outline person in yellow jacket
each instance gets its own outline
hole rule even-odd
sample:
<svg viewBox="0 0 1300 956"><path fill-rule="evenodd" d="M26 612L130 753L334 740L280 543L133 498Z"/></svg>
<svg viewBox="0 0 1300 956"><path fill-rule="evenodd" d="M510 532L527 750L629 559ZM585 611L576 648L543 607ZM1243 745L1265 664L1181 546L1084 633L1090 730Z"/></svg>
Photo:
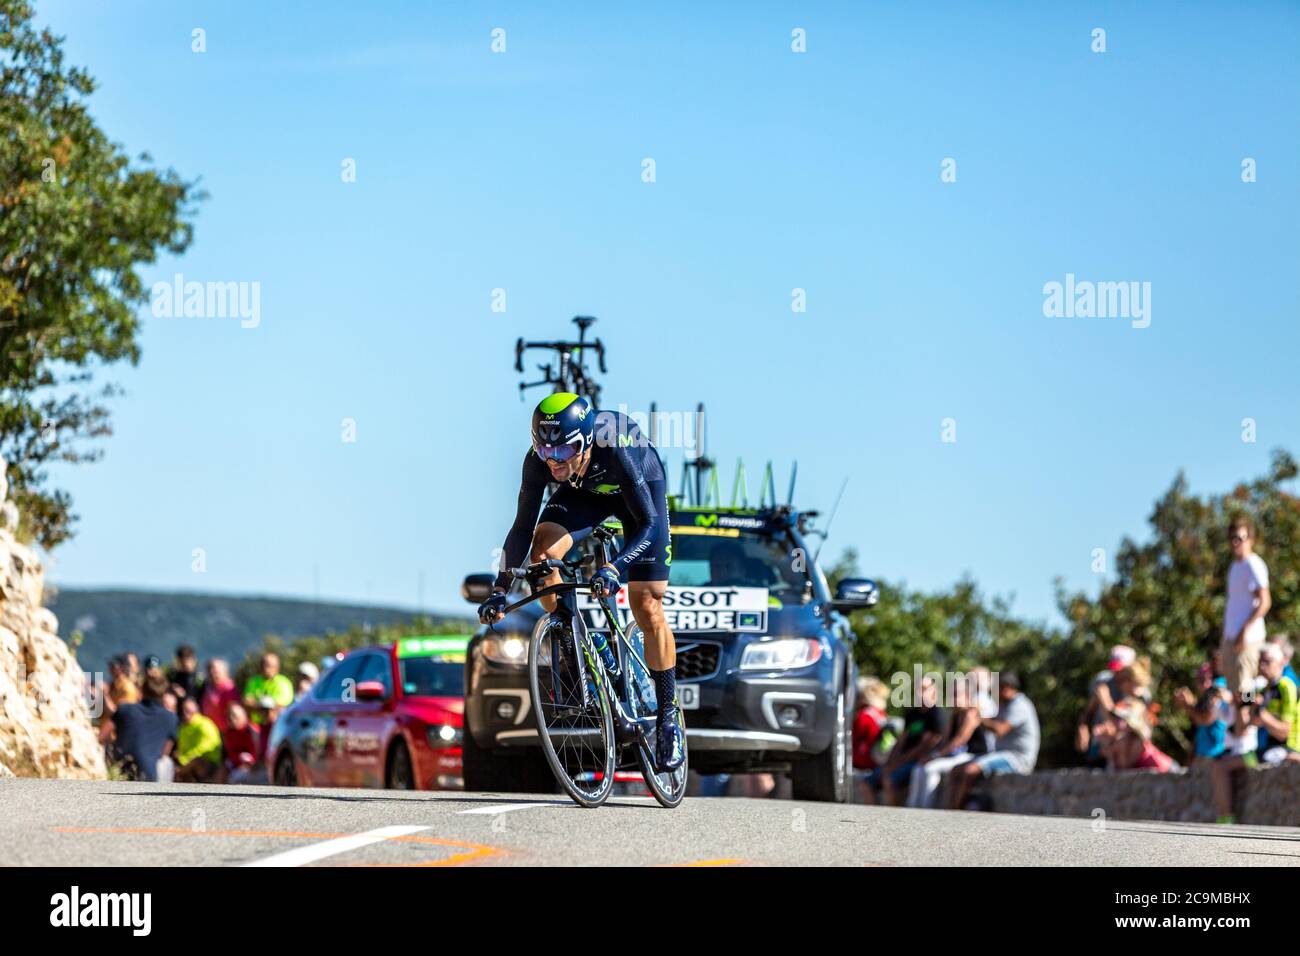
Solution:
<svg viewBox="0 0 1300 956"><path fill-rule="evenodd" d="M244 689L244 704L252 721L263 731L269 733L273 720L268 721L267 716L294 703L295 693L293 683L280 671L281 663L277 654L267 653L261 657L259 671L246 681Z"/></svg>
<svg viewBox="0 0 1300 956"><path fill-rule="evenodd" d="M174 755L177 766L174 779L178 782L202 783L213 781L217 776L221 766L222 750L222 735L214 721L202 714L197 698L187 697L182 701L181 722L177 730L177 747Z"/></svg>

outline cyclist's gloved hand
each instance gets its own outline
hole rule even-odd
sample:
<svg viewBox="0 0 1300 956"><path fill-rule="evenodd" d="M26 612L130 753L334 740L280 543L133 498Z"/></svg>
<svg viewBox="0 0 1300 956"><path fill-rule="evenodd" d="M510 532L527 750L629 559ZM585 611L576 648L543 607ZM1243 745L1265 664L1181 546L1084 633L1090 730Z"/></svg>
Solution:
<svg viewBox="0 0 1300 956"><path fill-rule="evenodd" d="M493 624L504 616L503 611L508 602L505 592L494 591L487 600L478 606L478 616L481 623L488 625Z"/></svg>
<svg viewBox="0 0 1300 956"><path fill-rule="evenodd" d="M607 565L597 571L590 580L592 594L598 598L606 595L611 597L617 594L620 586L618 571L611 566Z"/></svg>

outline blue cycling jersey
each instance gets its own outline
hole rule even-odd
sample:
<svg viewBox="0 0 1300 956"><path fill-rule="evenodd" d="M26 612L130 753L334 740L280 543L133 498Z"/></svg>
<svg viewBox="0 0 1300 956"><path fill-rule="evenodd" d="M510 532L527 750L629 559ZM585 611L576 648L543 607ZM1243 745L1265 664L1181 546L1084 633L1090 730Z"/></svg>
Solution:
<svg viewBox="0 0 1300 956"><path fill-rule="evenodd" d="M576 540L606 517L619 517L623 523L623 547L610 563L634 580L665 580L669 555L666 477L658 452L633 419L622 413L597 410L590 459L583 473L559 485L542 515L542 520L561 524ZM547 486L555 483L547 466L530 448L524 460L516 517L503 545L503 569L522 566ZM508 589L511 579L504 569L497 577L496 586Z"/></svg>

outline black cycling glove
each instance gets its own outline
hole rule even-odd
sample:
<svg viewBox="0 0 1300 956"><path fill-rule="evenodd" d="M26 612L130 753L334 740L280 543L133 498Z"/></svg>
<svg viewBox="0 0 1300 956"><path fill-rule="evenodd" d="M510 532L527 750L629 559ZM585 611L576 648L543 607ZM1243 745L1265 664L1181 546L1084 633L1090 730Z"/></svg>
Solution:
<svg viewBox="0 0 1300 956"><path fill-rule="evenodd" d="M492 593L490 597L478 607L478 616L481 623L489 625L493 624L503 616L504 609L508 603L506 594L498 591Z"/></svg>

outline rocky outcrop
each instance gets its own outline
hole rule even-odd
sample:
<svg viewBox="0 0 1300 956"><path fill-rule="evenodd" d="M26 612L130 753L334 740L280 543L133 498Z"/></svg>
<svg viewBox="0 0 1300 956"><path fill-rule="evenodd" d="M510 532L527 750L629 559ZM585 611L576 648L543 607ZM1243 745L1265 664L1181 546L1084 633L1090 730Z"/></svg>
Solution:
<svg viewBox="0 0 1300 956"><path fill-rule="evenodd" d="M1027 776L1005 775L991 778L979 785L997 812L1098 818L1182 822L1215 822L1211 774L1208 768L1197 767L1189 771L1162 774L1148 771L1107 772L1103 770L1075 769L1038 772ZM1287 763L1279 767L1245 771L1237 775L1234 805L1238 821L1243 824L1300 827L1300 763Z"/></svg>
<svg viewBox="0 0 1300 956"><path fill-rule="evenodd" d="M42 605L44 570L34 551L16 540L19 515L14 503L8 499L4 460L0 458L0 775L103 779L106 775L104 756L88 714L83 687L86 677L66 644L58 637L58 620Z"/></svg>

